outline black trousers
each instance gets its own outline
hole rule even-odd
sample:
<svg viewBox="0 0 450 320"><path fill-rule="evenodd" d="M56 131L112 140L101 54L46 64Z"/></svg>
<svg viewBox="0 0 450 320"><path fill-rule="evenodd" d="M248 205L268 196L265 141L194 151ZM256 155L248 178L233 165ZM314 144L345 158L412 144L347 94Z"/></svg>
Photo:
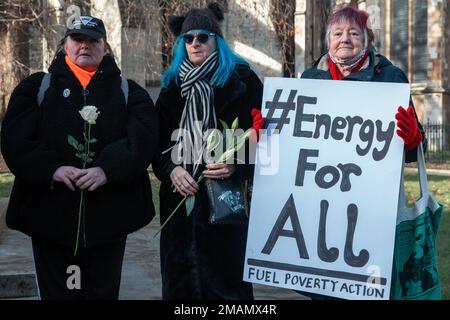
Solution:
<svg viewBox="0 0 450 320"><path fill-rule="evenodd" d="M67 247L45 240L32 238L32 243L38 288L41 300L95 300L117 300L119 296L120 283L123 260L126 242L126 236L117 241L103 245L90 248L79 248L77 256L73 256L74 249Z"/></svg>

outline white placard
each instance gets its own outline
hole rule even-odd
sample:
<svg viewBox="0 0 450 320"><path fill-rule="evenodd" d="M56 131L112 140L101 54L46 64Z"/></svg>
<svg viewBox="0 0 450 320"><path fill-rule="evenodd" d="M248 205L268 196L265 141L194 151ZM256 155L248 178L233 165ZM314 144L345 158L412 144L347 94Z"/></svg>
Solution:
<svg viewBox="0 0 450 320"><path fill-rule="evenodd" d="M269 129L261 138L258 147L243 279L246 281L349 299L389 299L396 217L403 157L403 142L396 134L395 116L398 106L408 107L410 88L407 84L275 78L265 78L262 111ZM279 135L272 129L280 129Z"/></svg>

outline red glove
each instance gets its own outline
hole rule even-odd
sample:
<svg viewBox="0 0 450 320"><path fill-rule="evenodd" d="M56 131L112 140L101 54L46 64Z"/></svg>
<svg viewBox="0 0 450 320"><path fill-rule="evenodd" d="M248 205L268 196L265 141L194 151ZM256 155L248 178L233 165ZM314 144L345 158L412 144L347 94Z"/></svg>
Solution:
<svg viewBox="0 0 450 320"><path fill-rule="evenodd" d="M253 124L252 128L254 129L251 134L250 137L250 139L256 143L259 141L259 130L263 127L264 123L264 118L263 120L261 112L259 109L255 108L254 107L251 111L252 118L253 120Z"/></svg>
<svg viewBox="0 0 450 320"><path fill-rule="evenodd" d="M415 149L422 140L422 134L419 129L414 110L412 106L409 106L407 110L400 106L397 113L394 117L398 120L397 125L398 128L397 133L404 141L405 146L407 150L411 150Z"/></svg>

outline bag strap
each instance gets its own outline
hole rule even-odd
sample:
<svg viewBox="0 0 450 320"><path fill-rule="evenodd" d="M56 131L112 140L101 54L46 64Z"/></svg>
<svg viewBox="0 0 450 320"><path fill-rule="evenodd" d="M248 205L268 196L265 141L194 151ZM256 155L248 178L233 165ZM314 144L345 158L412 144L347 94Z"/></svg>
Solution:
<svg viewBox="0 0 450 320"><path fill-rule="evenodd" d="M49 88L50 84L51 77L51 73L45 73L41 81L40 87L37 96L37 102L39 107L40 107L44 98L45 93L48 88Z"/></svg>
<svg viewBox="0 0 450 320"><path fill-rule="evenodd" d="M404 178L404 158L405 158L403 154L402 163L403 163L402 167L400 183L400 187L398 205L398 212L402 211L400 210L406 208L407 208L406 197L405 197ZM400 217L397 217L397 221L398 219Z"/></svg>
<svg viewBox="0 0 450 320"><path fill-rule="evenodd" d="M51 73L45 73L41 81L40 87L37 96L37 102L39 107L40 107L43 101L46 92L50 85L51 77ZM125 105L127 109L128 103L129 87L127 79L121 77L121 89L123 93L125 100Z"/></svg>
<svg viewBox="0 0 450 320"><path fill-rule="evenodd" d="M415 203L413 207L409 208L406 201L404 185L404 164L401 176L400 190L399 195L398 212L403 214L401 215L397 215L397 224L402 221L416 218L419 214L423 213L428 207L434 213L439 207L439 205L432 195L429 193L428 184L422 143L419 143L417 150L417 162L419 179L420 191L420 197Z"/></svg>
<svg viewBox="0 0 450 320"><path fill-rule="evenodd" d="M424 157L422 143L419 143L417 150L417 163L419 180L420 190L420 198L429 195L428 186L427 175L426 173ZM403 159L403 164L401 176L400 190L399 199L399 206L403 207L407 207L405 194L404 183L404 156Z"/></svg>
<svg viewBox="0 0 450 320"><path fill-rule="evenodd" d="M419 143L417 150L417 163L419 180L420 190L420 197L424 197L422 196L429 194L428 189L428 183L425 165L423 150L422 143ZM400 196L404 196L404 156L403 159L403 163L401 177L401 182L400 189L401 193Z"/></svg>
<svg viewBox="0 0 450 320"><path fill-rule="evenodd" d="M427 195L429 194L428 185L428 181L426 171L425 161L424 156L423 147L422 143L419 143L418 148L418 155L417 159L418 165L419 175L419 179L421 194L421 198L423 195Z"/></svg>

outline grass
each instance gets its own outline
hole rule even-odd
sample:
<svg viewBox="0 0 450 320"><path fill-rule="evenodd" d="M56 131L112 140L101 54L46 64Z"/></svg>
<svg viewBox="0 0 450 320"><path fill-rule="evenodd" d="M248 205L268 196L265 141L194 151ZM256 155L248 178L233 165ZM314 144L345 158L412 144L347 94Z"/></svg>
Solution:
<svg viewBox="0 0 450 320"><path fill-rule="evenodd" d="M444 205L444 214L443 212L438 238L438 254L440 274L442 285L442 297L446 300L450 300L450 213L450 177L432 176L428 176L429 188L430 191L438 202ZM405 188L409 205L413 204L415 199L420 196L420 192L417 175L413 174L405 174L406 185ZM0 174L0 197L8 197L11 189L14 177L10 174ZM152 173L151 178L154 204L157 211L159 210L159 181Z"/></svg>
<svg viewBox="0 0 450 320"><path fill-rule="evenodd" d="M15 177L11 174L5 173L1 173L0 176L0 198L3 197L9 197L9 196L12 186L14 178Z"/></svg>

